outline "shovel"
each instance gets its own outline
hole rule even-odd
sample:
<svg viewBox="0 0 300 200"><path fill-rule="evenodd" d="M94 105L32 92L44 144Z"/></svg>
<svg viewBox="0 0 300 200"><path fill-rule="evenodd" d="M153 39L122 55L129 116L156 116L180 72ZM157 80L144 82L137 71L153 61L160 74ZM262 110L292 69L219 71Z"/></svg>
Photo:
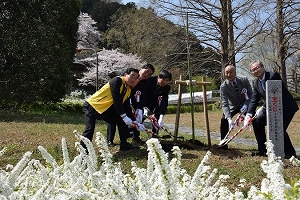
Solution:
<svg viewBox="0 0 300 200"><path fill-rule="evenodd" d="M231 131L235 128L231 127L225 137L225 138L220 141L218 145L221 147L222 146L226 145L228 140L229 140L228 137L231 132ZM237 125L241 117L244 115L245 111L240 113L239 114L234 122L234 125ZM241 121L243 121L242 119Z"/></svg>

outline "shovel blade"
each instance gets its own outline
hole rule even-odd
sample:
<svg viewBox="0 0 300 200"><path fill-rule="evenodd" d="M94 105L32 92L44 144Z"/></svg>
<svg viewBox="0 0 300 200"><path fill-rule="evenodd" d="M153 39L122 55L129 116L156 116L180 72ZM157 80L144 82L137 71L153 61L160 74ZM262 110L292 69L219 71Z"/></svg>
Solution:
<svg viewBox="0 0 300 200"><path fill-rule="evenodd" d="M220 141L218 145L218 146L222 147L221 146L227 145L226 144L228 140L229 139L224 139Z"/></svg>
<svg viewBox="0 0 300 200"><path fill-rule="evenodd" d="M165 135L161 136L161 138L166 139L171 138L171 135Z"/></svg>

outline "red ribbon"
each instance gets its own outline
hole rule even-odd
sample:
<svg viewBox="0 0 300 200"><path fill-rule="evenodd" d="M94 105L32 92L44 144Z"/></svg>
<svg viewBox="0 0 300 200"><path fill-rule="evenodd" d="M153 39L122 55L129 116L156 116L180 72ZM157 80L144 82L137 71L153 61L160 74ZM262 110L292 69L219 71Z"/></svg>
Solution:
<svg viewBox="0 0 300 200"><path fill-rule="evenodd" d="M243 94L244 94L246 100L250 100L249 99L247 92L247 89L245 88L243 88L241 92Z"/></svg>
<svg viewBox="0 0 300 200"><path fill-rule="evenodd" d="M137 90L135 95L136 101L136 102L140 102L141 91Z"/></svg>
<svg viewBox="0 0 300 200"><path fill-rule="evenodd" d="M159 107L163 98L162 96L158 96L158 103Z"/></svg>

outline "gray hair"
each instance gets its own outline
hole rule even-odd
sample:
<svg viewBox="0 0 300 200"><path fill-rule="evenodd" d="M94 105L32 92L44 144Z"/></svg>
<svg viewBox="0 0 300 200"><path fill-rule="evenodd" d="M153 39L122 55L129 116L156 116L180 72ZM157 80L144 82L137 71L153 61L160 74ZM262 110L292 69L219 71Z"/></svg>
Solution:
<svg viewBox="0 0 300 200"><path fill-rule="evenodd" d="M236 73L236 67L234 65L230 64L226 65L224 69L225 69L230 66L230 67L234 67L233 68Z"/></svg>
<svg viewBox="0 0 300 200"><path fill-rule="evenodd" d="M249 66L250 69L252 65L257 62L259 65L263 67L264 66L262 62L259 60L255 60L257 61L253 61Z"/></svg>

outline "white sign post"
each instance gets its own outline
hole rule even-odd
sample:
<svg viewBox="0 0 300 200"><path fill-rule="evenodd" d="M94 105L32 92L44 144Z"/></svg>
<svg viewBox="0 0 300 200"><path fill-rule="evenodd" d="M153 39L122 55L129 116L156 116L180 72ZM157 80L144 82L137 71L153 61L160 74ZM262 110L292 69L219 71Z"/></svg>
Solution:
<svg viewBox="0 0 300 200"><path fill-rule="evenodd" d="M267 139L272 141L272 142L274 146L274 150L276 157L281 157L281 160L284 161L284 131L283 126L282 93L282 81L280 80L268 80L266 83L266 102L267 124Z"/></svg>

